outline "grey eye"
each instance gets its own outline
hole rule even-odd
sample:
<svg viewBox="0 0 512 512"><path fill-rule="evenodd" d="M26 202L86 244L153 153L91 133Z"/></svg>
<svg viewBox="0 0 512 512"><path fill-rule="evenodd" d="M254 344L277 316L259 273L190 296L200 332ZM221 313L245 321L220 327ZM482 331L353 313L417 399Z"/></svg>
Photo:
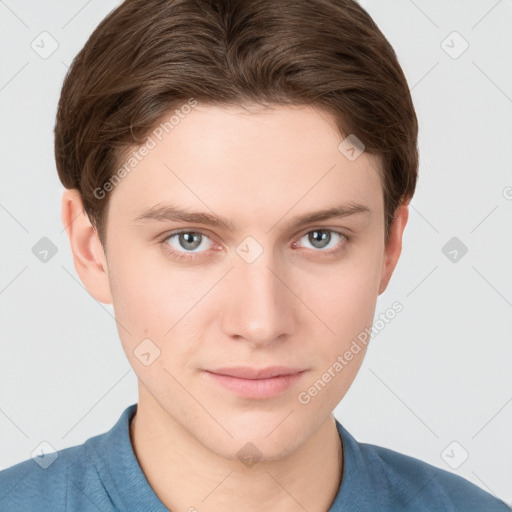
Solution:
<svg viewBox="0 0 512 512"><path fill-rule="evenodd" d="M329 246L329 243L334 240L333 235L341 240L342 236L334 231L326 229L320 229L311 231L302 237L303 238L307 237L308 241L314 248L319 249L324 249Z"/></svg>
<svg viewBox="0 0 512 512"><path fill-rule="evenodd" d="M202 251L196 251L197 248L201 246L202 243L207 237L201 233L197 232L189 231L185 231L177 233L171 235L166 239L170 246L175 250L179 252L191 252L189 251L204 252ZM177 240L177 244L172 242Z"/></svg>

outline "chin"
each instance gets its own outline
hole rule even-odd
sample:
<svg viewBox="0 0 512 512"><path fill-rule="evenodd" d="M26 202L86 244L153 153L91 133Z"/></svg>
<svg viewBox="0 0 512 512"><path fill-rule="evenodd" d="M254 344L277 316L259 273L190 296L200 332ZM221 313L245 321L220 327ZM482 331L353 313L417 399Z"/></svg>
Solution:
<svg viewBox="0 0 512 512"><path fill-rule="evenodd" d="M294 415L293 409L290 407L282 409L277 409L273 411L254 411L236 414L229 420L226 415L221 423L229 433L223 430L220 434L223 456L230 458L238 458L238 452L244 447L249 453L253 450L255 456L259 456L264 460L270 461L281 459L293 451L309 437L308 427L307 423L298 420ZM218 450L220 445L213 443ZM212 446L211 450L216 451L215 447Z"/></svg>
<svg viewBox="0 0 512 512"><path fill-rule="evenodd" d="M295 451L301 443L288 437L271 439L263 434L260 438L256 437L237 435L233 439L223 436L217 443L215 439L209 438L206 440L206 447L211 451L221 457L241 463L248 468L259 465L256 463L273 462L282 460Z"/></svg>

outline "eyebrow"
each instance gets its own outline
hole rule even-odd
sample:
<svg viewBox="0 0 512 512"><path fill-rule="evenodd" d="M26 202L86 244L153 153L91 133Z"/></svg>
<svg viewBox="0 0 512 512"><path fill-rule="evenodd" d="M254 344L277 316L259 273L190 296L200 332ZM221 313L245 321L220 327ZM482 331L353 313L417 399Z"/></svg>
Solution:
<svg viewBox="0 0 512 512"><path fill-rule="evenodd" d="M171 204L157 204L145 210L134 219L134 223L140 223L148 221L160 221L158 222L173 221L200 224L234 231L234 224L228 219L224 217L205 212L197 212L179 208ZM371 213L371 211L367 206L353 202L349 202L340 205L293 217L289 222L289 227L294 229L306 224L326 220L333 218L341 218L362 213Z"/></svg>

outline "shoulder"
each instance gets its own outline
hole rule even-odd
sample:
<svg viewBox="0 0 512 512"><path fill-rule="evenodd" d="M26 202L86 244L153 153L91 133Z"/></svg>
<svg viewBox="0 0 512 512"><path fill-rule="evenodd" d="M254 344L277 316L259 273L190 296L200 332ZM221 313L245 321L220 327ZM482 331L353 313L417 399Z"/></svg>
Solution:
<svg viewBox="0 0 512 512"><path fill-rule="evenodd" d="M503 502L467 480L453 473L436 467L418 459L380 446L359 442L336 420L337 429L343 444L343 472L340 490L331 509L332 512L340 510L378 510L382 512L430 512L434 510L438 512L510 512L510 508Z"/></svg>
<svg viewBox="0 0 512 512"><path fill-rule="evenodd" d="M0 471L0 510L16 510L46 512L57 512L71 510L99 510L106 511L113 510L105 485L105 473L99 453L107 441L108 432L90 438L82 444L66 448L53 453L27 460Z"/></svg>
<svg viewBox="0 0 512 512"><path fill-rule="evenodd" d="M87 452L83 445L62 450L53 454L49 453L41 457L26 460L8 468L0 471L0 510L65 510L66 495L69 482L68 477L71 468L84 464L88 457ZM80 465L77 461L83 461Z"/></svg>
<svg viewBox="0 0 512 512"><path fill-rule="evenodd" d="M453 473L439 468L413 457L382 447L358 442L361 456L372 470L372 479L374 486L384 492L388 497L389 502L403 511L425 511L433 509L454 512L458 511L471 512L510 512L510 508L503 502L467 480Z"/></svg>

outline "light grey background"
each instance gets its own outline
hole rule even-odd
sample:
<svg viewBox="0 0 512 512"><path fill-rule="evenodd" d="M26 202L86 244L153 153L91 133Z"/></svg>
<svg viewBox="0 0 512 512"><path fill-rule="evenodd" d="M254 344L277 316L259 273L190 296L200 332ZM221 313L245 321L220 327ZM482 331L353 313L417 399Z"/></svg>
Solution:
<svg viewBox="0 0 512 512"><path fill-rule="evenodd" d="M376 318L396 300L403 304L404 310L374 338L356 381L334 414L358 440L386 446L462 476L512 504L512 319L512 142L512 1L370 0L361 2L393 45L410 84L420 124L420 179L405 232L402 256L387 291L378 300ZM4 0L0 2L0 131L2 165L0 169L0 470L28 458L42 440L59 449L78 444L111 428L126 406L137 401L136 378L122 350L111 308L95 301L82 286L75 271L67 238L60 221L61 187L53 159L53 125L59 93L68 66L97 24L118 2L104 0L74 1ZM44 264L31 251L42 236L50 239L59 251ZM469 249L454 262L441 249L454 236ZM43 59L30 45L39 44L39 52L51 50L52 41L42 33L46 30L59 45L53 54Z"/></svg>

